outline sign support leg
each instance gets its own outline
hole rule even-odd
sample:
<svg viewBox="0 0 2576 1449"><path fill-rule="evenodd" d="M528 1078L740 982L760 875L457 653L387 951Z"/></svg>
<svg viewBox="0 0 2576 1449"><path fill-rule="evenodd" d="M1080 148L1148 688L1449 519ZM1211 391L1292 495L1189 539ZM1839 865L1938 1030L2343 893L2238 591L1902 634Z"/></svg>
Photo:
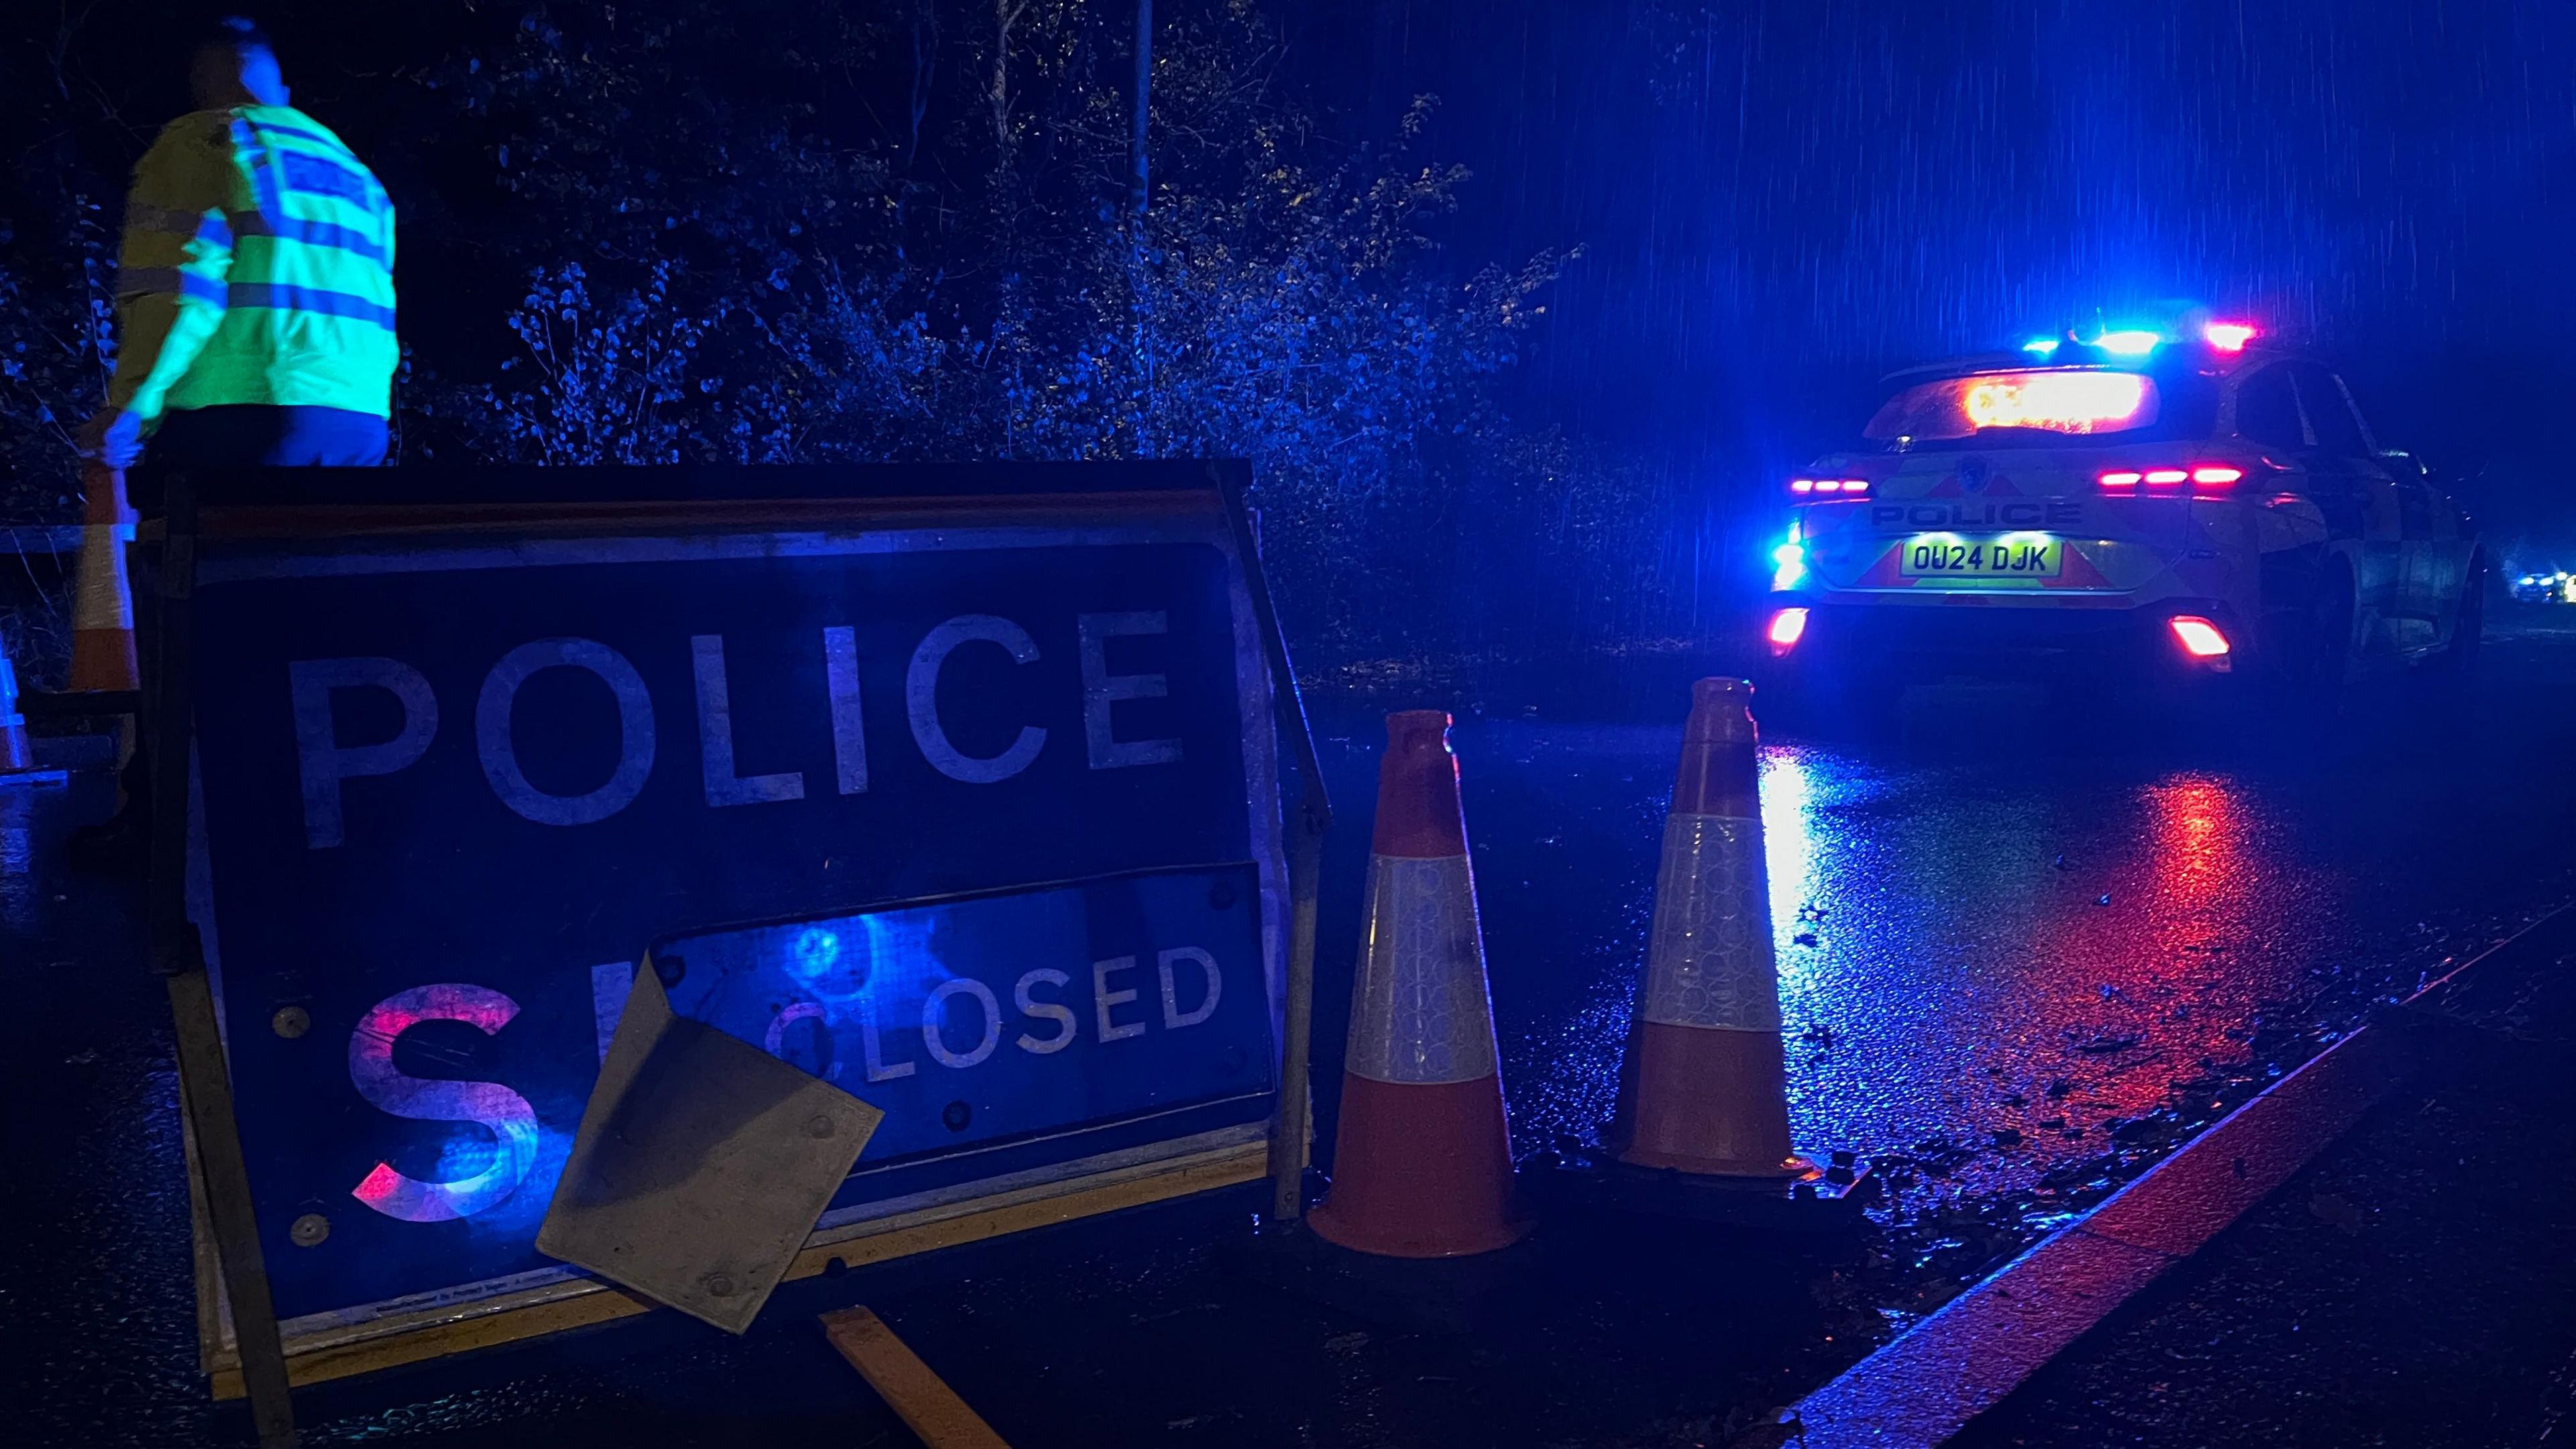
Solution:
<svg viewBox="0 0 2576 1449"><path fill-rule="evenodd" d="M1301 800L1289 827L1288 866L1292 913L1283 1017L1278 1101L1269 1142L1272 1183L1271 1221L1287 1223L1303 1216L1305 1152L1311 1114L1310 1079L1313 980L1320 859L1331 811L1317 751L1288 648L1267 585L1244 497L1249 469L1238 463L1211 465L1212 480L1223 502L1268 660L1276 698L1285 718L1302 782Z"/></svg>
<svg viewBox="0 0 2576 1449"><path fill-rule="evenodd" d="M158 584L155 659L146 683L152 724L149 786L153 804L148 915L154 966L167 980L173 1014L182 1100L198 1149L216 1252L257 1439L263 1449L291 1449L298 1439L283 1348L269 1287L202 937L187 915L185 890L192 718L190 614L196 547L194 493L190 480L177 476L168 487Z"/></svg>
<svg viewBox="0 0 2576 1449"><path fill-rule="evenodd" d="M1289 849L1289 873L1292 913L1283 1032L1279 1103L1271 1133L1272 1196L1271 1219L1282 1222L1292 1221L1303 1215L1305 1150L1311 1112L1309 1059L1311 1047L1313 971L1322 834L1319 826L1310 830L1301 824L1292 836Z"/></svg>

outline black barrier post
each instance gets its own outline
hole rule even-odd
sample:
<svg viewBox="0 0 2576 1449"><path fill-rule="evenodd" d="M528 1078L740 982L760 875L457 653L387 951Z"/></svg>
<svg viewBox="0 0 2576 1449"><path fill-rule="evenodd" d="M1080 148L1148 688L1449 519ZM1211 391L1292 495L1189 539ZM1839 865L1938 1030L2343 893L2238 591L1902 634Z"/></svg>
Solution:
<svg viewBox="0 0 2576 1449"><path fill-rule="evenodd" d="M183 475L170 480L165 499L153 665L146 683L152 823L148 918L154 966L166 979L173 1011L181 1097L197 1152L223 1289L230 1308L239 1362L258 1442L266 1449L286 1449L297 1442L289 1380L265 1266L202 937L187 915L186 878L192 721L192 603L197 538L194 481Z"/></svg>
<svg viewBox="0 0 2576 1449"><path fill-rule="evenodd" d="M1245 501L1249 467L1236 463L1210 465L1211 480L1223 501L1272 675L1275 694L1289 723L1304 787L1288 841L1288 868L1292 915L1284 1006L1278 1103L1268 1144L1273 1184L1271 1220L1290 1223L1303 1215L1305 1149L1310 1121L1310 1062L1315 943L1321 854L1331 815L1329 798L1293 663L1267 585Z"/></svg>

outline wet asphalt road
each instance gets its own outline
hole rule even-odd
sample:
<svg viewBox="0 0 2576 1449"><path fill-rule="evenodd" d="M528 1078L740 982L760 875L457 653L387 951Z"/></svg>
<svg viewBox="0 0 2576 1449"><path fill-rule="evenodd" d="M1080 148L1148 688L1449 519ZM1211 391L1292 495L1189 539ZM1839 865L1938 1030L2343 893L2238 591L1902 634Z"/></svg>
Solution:
<svg viewBox="0 0 2576 1449"><path fill-rule="evenodd" d="M2546 945L2479 968L2417 1005L2400 1029L2429 1039L2422 1069L2314 1162L2204 1249L2157 1281L1963 1436L1959 1449L2090 1449L2107 1443L2165 1449L2256 1443L2270 1449L2539 1449L2558 1442L2576 1403L2576 1261L2566 1251L2576 1220L2576 977Z"/></svg>
<svg viewBox="0 0 2576 1449"><path fill-rule="evenodd" d="M1764 787L1796 1126L1802 1143L1879 1157L1891 1190L1880 1231L1849 1253L1749 1269L1724 1243L1559 1229L1511 1323L1469 1341L1401 1331L1257 1287L1206 1242L1241 1236L1248 1196L1051 1232L785 1294L751 1338L733 1343L681 1324L623 1330L305 1398L308 1440L472 1444L904 1444L904 1434L822 1345L799 1310L865 1297L1016 1444L1685 1444L1718 1441L1749 1412L1794 1398L2108 1190L2387 997L2576 892L2576 633L2522 617L2505 624L2474 698L2454 714L2406 698L2365 703L2363 719L2231 742L2184 721L2099 719L2075 704L1986 689L1918 692L1900 728L1861 738L1776 736L1766 749ZM239 1432L240 1420L207 1412L189 1369L193 1326L165 1004L144 970L128 895L48 865L61 829L99 804L95 780L74 792L0 792L0 969L19 1007L0 1027L16 1184L0 1198L0 1361L32 1443L173 1444ZM1609 1109L1690 663L1662 658L1598 679L1487 684L1457 729L1516 1145L1526 1152L1590 1132ZM1340 813L1327 878L1317 1029L1326 1149L1382 703L1440 704L1443 690L1318 699L1317 720Z"/></svg>

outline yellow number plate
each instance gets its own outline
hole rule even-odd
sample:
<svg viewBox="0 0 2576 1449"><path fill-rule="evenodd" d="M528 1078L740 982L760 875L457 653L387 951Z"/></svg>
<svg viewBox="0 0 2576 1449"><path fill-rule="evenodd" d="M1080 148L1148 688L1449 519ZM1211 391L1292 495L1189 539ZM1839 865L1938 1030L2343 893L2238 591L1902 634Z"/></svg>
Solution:
<svg viewBox="0 0 2576 1449"><path fill-rule="evenodd" d="M2064 540L2044 535L2019 534L2002 537L1975 537L1944 533L1917 534L1903 542L1898 576L1907 578L1995 580L2056 578L2062 573Z"/></svg>

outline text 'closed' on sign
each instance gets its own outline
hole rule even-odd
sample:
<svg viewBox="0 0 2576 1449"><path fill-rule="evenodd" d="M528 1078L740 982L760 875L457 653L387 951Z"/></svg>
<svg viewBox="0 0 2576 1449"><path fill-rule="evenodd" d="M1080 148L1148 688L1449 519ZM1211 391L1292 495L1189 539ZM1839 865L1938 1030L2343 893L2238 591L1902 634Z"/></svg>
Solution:
<svg viewBox="0 0 2576 1449"><path fill-rule="evenodd" d="M1049 1129L1063 1122L1153 1109L1183 1085L1225 1081L1255 1091L1271 1078L1255 870L1247 864L1146 874L896 910L690 935L658 943L651 952L676 1014L715 1027L797 1065L887 1112L861 1167L919 1152Z"/></svg>

